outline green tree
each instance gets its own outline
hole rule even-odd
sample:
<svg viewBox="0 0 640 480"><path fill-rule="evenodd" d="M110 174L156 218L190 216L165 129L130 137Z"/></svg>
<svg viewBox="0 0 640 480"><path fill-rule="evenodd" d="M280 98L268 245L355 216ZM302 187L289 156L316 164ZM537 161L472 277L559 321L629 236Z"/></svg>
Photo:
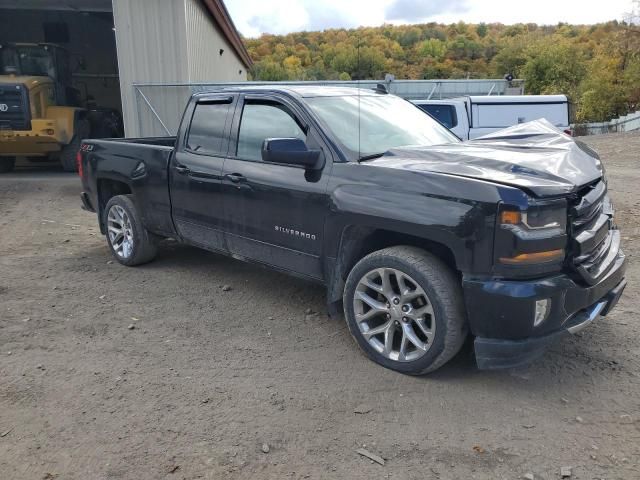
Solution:
<svg viewBox="0 0 640 480"><path fill-rule="evenodd" d="M510 39L501 45L497 45L497 51L492 60L493 70L496 76L501 77L508 73L518 76L522 68L529 59L526 42L521 39Z"/></svg>
<svg viewBox="0 0 640 480"><path fill-rule="evenodd" d="M405 32L401 34L400 38L398 40L400 44L404 47L408 47L412 46L418 42L422 37L422 30L417 27L404 27L406 28Z"/></svg>
<svg viewBox="0 0 640 480"><path fill-rule="evenodd" d="M580 86L580 100L575 119L580 122L591 121L603 121L617 115L624 109L625 101L623 85L617 77L620 59L603 56L598 56L590 63L588 74Z"/></svg>
<svg viewBox="0 0 640 480"><path fill-rule="evenodd" d="M422 42L419 49L419 53L424 57L430 57L439 60L443 59L447 50L446 44L440 40L433 38Z"/></svg>
<svg viewBox="0 0 640 480"><path fill-rule="evenodd" d="M531 47L529 59L522 68L521 72L525 80L528 92L532 94L567 94L575 99L576 91L586 72L585 65L581 51L573 45L556 37L542 41Z"/></svg>
<svg viewBox="0 0 640 480"><path fill-rule="evenodd" d="M256 80L273 81L278 81L289 80L289 78L286 69L279 64L271 60L264 60L254 64L252 72L252 78Z"/></svg>
<svg viewBox="0 0 640 480"><path fill-rule="evenodd" d="M448 55L455 60L460 60L469 58L472 59L478 58L481 54L482 50L480 44L469 38L465 35L459 34L452 41L448 42L447 49L448 47Z"/></svg>
<svg viewBox="0 0 640 480"><path fill-rule="evenodd" d="M478 36L478 37L483 38L487 35L488 31L488 27L487 26L483 21L476 26L476 32Z"/></svg>

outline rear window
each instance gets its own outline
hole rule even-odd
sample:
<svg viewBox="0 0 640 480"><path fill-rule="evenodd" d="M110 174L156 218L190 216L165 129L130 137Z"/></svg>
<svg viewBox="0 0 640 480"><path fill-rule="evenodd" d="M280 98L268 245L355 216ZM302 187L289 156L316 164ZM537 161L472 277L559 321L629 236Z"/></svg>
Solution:
<svg viewBox="0 0 640 480"><path fill-rule="evenodd" d="M445 126L450 129L458 125L457 117L454 106L448 105L425 104L421 104L417 106L425 111Z"/></svg>
<svg viewBox="0 0 640 480"><path fill-rule="evenodd" d="M187 148L192 151L202 153L217 155L226 155L226 151L227 143L225 137L225 128L227 116L231 102L229 99L224 101L206 102L197 104L193 115L188 137L187 142Z"/></svg>

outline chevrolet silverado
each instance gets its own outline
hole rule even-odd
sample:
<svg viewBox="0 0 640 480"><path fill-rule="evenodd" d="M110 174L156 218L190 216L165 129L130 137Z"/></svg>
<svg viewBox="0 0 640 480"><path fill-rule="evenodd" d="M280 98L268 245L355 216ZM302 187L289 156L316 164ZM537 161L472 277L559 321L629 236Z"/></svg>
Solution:
<svg viewBox="0 0 640 480"><path fill-rule="evenodd" d="M413 104L380 90L304 86L288 87L249 86L200 93L191 97L175 137L83 141L77 159L83 187L81 198L85 209L97 213L99 225L117 262L135 266L154 259L159 239L170 237L187 244L267 266L326 285L329 313L342 311L354 340L371 359L385 367L409 374L423 374L439 368L458 352L470 333L479 368L505 368L533 361L553 339L578 331L613 309L625 286L625 264L602 163L596 153L543 120L524 123L464 143Z"/></svg>

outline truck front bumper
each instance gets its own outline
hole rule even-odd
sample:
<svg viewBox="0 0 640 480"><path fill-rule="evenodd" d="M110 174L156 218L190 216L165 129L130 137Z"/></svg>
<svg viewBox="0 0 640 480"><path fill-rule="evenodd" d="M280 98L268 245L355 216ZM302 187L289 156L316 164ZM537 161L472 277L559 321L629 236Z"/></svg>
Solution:
<svg viewBox="0 0 640 480"><path fill-rule="evenodd" d="M626 285L624 277L626 262L624 254L619 251L609 272L595 285L583 286L565 274L529 281L516 281L470 278L463 278L463 286L470 328L475 337L475 352L478 368L485 369L508 368L529 363L543 353L550 343L569 333L576 333L601 316L608 314L618 301ZM549 301L548 313L542 322L534 327L536 301Z"/></svg>

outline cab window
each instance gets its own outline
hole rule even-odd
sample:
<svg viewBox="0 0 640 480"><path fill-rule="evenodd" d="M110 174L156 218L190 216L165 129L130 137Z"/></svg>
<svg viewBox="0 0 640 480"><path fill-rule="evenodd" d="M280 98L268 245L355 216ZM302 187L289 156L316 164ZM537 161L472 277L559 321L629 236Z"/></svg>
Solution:
<svg viewBox="0 0 640 480"><path fill-rule="evenodd" d="M299 138L306 142L306 133L286 106L276 102L252 101L246 101L243 109L238 137L236 156L242 159L258 161L262 161L262 144L266 138Z"/></svg>
<svg viewBox="0 0 640 480"><path fill-rule="evenodd" d="M227 116L231 103L231 99L220 101L211 101L201 102L196 105L189 130L187 141L187 148L193 152L215 155L226 155L225 128Z"/></svg>
<svg viewBox="0 0 640 480"><path fill-rule="evenodd" d="M417 106L425 111L449 129L453 128L458 125L457 118L454 106L448 105L426 104L422 104Z"/></svg>

